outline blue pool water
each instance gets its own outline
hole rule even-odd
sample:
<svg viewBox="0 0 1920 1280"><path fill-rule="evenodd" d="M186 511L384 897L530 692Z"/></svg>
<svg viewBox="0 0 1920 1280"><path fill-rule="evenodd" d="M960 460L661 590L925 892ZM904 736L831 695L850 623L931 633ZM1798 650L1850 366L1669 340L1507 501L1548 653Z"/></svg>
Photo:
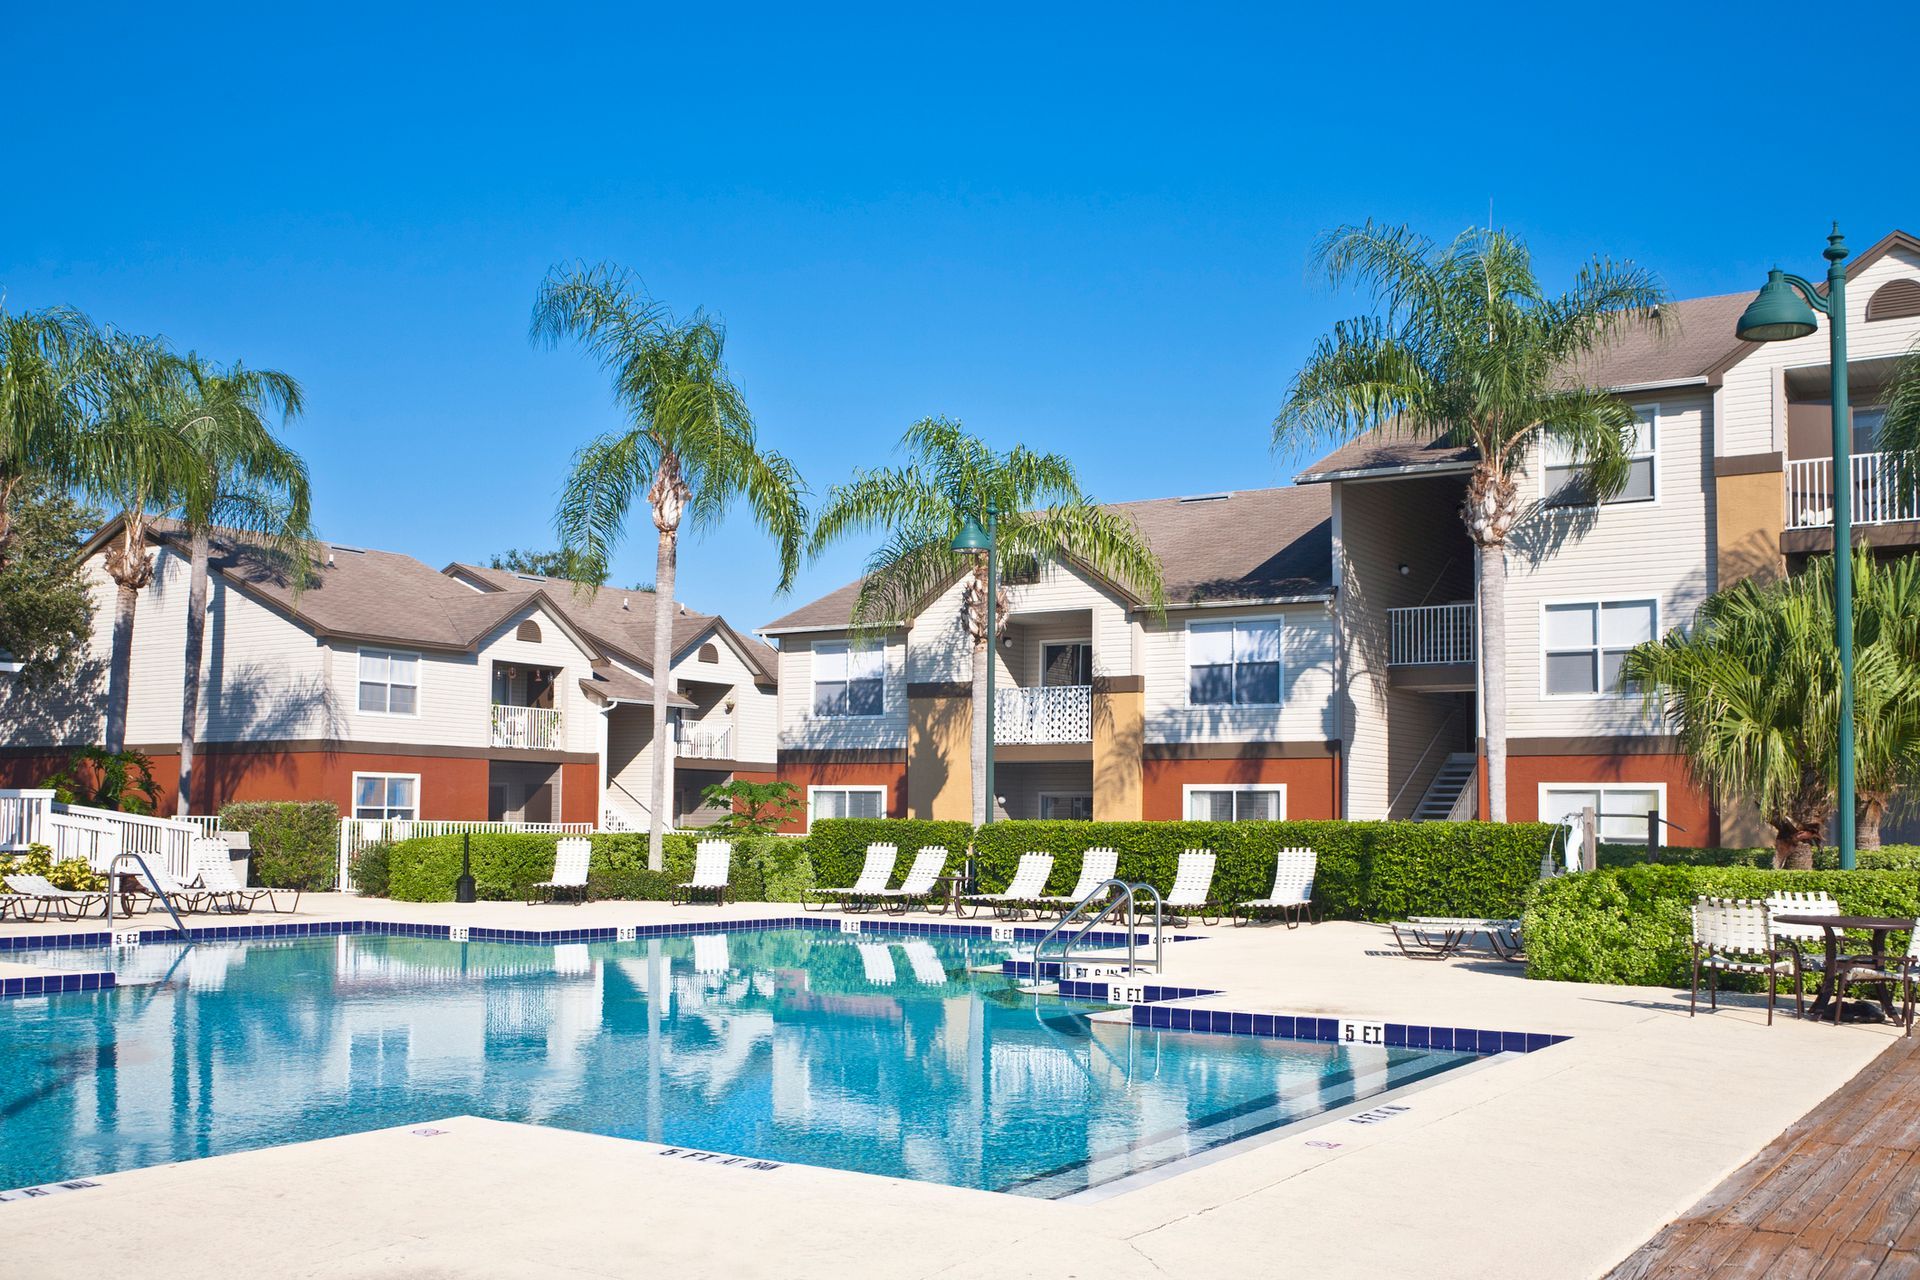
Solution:
<svg viewBox="0 0 1920 1280"><path fill-rule="evenodd" d="M959 938L849 937L815 930L789 929L627 942L545 946L354 935L313 939L145 946L118 957L71 951L12 957L67 968L118 968L124 987L0 1004L0 1189L465 1114L1041 1197L1063 1196L1373 1095L1472 1060L1472 1055L1167 1032L1087 1022L1092 1006L1017 994L1006 978L967 970L1005 957L1005 945Z"/></svg>

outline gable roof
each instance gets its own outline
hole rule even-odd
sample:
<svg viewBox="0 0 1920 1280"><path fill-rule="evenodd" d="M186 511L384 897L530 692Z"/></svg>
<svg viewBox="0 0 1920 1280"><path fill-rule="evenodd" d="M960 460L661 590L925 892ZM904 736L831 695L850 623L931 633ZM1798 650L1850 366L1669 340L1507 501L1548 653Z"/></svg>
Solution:
<svg viewBox="0 0 1920 1280"><path fill-rule="evenodd" d="M1327 491L1316 488L1285 487L1109 504L1109 509L1131 516L1161 562L1168 607L1322 597L1331 592L1331 499ZM763 635L848 629L861 582L857 580L812 601L759 629Z"/></svg>
<svg viewBox="0 0 1920 1280"><path fill-rule="evenodd" d="M1761 345L1733 337L1740 315L1758 291L1677 300L1662 307L1669 324L1659 335L1643 328L1627 332L1605 350L1593 353L1569 368L1568 375L1585 383L1624 393L1670 386L1716 386L1726 372ZM1403 438L1377 427L1318 460L1295 478L1301 484L1407 472L1437 472L1467 469L1478 458L1477 449L1446 446L1437 435L1423 439ZM1896 248L1920 254L1920 238L1896 229L1853 258L1845 269L1849 279Z"/></svg>
<svg viewBox="0 0 1920 1280"><path fill-rule="evenodd" d="M456 562L443 569L448 581L468 583L459 589L480 599L532 589L545 591L572 623L611 653L644 671L652 671L653 630L658 599L654 592L601 588L591 594L582 593L570 580ZM676 602L671 641L676 659L714 632L724 633L762 684L773 684L777 678L777 656L771 647L742 635L720 616L701 613Z"/></svg>

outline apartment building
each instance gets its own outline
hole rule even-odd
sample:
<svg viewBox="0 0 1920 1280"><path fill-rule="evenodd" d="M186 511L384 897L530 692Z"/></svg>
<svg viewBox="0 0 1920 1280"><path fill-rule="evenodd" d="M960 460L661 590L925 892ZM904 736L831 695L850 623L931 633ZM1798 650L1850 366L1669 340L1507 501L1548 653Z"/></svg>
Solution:
<svg viewBox="0 0 1920 1280"><path fill-rule="evenodd" d="M1486 812L1485 756L1476 644L1475 555L1458 515L1474 454L1440 444L1369 436L1305 468L1293 487L1124 504L1163 561L1168 601L1164 617L1075 564L1051 564L1036 582L1012 585L1009 626L996 651L996 812L1008 817L1250 817L1449 818ZM1642 839L1650 809L1666 820L1669 844L1759 841L1752 816L1726 810L1694 785L1669 730L1618 677L1621 653L1689 620L1708 594L1743 578L1780 576L1830 546L1835 472L1830 436L1828 334L1758 346L1733 337L1751 293L1670 303L1663 334L1633 334L1578 371L1633 405L1639 425L1632 481L1619 496L1598 504L1569 485L1568 459L1535 449L1520 479L1523 512L1508 551L1508 816L1555 819L1593 804L1609 837ZM958 582L865 646L849 629L854 583L762 628L780 646L779 772L806 790L809 816L880 814L965 818L970 806L971 651L961 630ZM1895 231L1849 264L1849 336L1855 451L1841 464L1862 542L1894 555L1920 546L1920 503L1874 446L1882 397L1897 359L1920 343L1920 240Z"/></svg>
<svg viewBox="0 0 1920 1280"><path fill-rule="evenodd" d="M220 536L213 542L194 801L203 813L235 799L330 799L355 818L585 823L643 829L651 818L653 594L609 588L587 597L567 582L458 564L437 570L407 555L333 542L322 545L309 583L296 592L283 564L240 536ZM774 774L775 653L715 616L676 610L667 745L675 826L712 820L697 798L708 782ZM33 695L0 677L0 785L34 785L59 766L73 747L101 741L115 588L103 569L103 547L120 529L117 521L100 531L87 553L95 607L95 634L79 677L63 688ZM162 521L151 533L156 572L137 602L126 743L153 758L156 777L170 794L178 770L189 550L176 526Z"/></svg>

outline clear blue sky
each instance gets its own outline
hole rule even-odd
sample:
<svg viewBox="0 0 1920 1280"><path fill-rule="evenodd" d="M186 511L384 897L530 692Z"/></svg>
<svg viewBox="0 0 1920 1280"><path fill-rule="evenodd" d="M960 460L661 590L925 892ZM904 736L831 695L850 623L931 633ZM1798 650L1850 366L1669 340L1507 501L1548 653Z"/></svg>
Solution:
<svg viewBox="0 0 1920 1280"><path fill-rule="evenodd" d="M1588 6L1019 6L946 15L894 4L858 11L811 6L379 7L13 6L5 23L8 177L0 197L0 286L14 309L70 302L106 322L300 377L311 402L293 437L313 465L323 534L441 562L551 541L552 501L572 447L615 422L600 377L579 354L532 349L525 334L534 285L556 260L611 258L637 269L660 299L726 320L730 359L768 442L794 456L815 491L882 460L917 416L954 415L991 440L1069 452L1094 496L1114 500L1284 483L1295 468L1269 453L1267 423L1313 336L1358 304L1307 278L1307 249L1318 230L1370 216L1447 235L1489 216L1527 236L1550 283L1596 251L1652 265L1678 297L1755 287L1775 260L1812 274L1829 218L1839 217L1859 249L1897 225L1920 232L1920 168L1911 161L1914 16L1906 4L1855 4L1839 18L1802 6ZM782 613L769 546L743 520L685 549L682 597L748 627ZM1771 50L1806 59L1825 38L1851 74L1833 107ZM807 567L796 601L857 574L864 549L850 547ZM616 566L621 581L652 579L653 535L642 514ZM1840 174L1810 173L1837 139ZM1759 88L1783 107L1759 118Z"/></svg>

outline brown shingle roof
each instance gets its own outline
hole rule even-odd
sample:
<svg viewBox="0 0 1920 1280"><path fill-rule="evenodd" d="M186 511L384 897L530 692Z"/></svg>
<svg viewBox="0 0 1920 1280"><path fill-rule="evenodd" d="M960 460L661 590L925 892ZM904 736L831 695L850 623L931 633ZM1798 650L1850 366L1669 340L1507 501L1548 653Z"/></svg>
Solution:
<svg viewBox="0 0 1920 1280"><path fill-rule="evenodd" d="M594 670L590 676L579 679L580 687L588 696L604 703L621 702L646 705L651 704L654 688L650 680L617 667L605 666ZM667 703L671 706L686 708L696 706L688 698L669 690Z"/></svg>
<svg viewBox="0 0 1920 1280"><path fill-rule="evenodd" d="M1237 491L1195 498L1171 498L1112 504L1111 509L1131 515L1162 563L1168 605L1323 595L1331 590L1331 502L1329 493L1314 486ZM759 629L766 634L848 627L860 584L857 580L799 608Z"/></svg>
<svg viewBox="0 0 1920 1280"><path fill-rule="evenodd" d="M1709 379L1755 345L1738 341L1733 335L1738 317L1755 294L1740 293L1674 301L1663 308L1667 323L1659 334L1646 327L1630 330L1603 351L1595 352L1568 369L1568 376L1586 384L1620 390ZM1466 467L1478 458L1477 449L1447 445L1436 436L1421 439L1402 438L1380 428L1363 434L1312 464L1296 478L1299 483L1315 483L1355 472L1392 470L1410 467L1435 470Z"/></svg>

